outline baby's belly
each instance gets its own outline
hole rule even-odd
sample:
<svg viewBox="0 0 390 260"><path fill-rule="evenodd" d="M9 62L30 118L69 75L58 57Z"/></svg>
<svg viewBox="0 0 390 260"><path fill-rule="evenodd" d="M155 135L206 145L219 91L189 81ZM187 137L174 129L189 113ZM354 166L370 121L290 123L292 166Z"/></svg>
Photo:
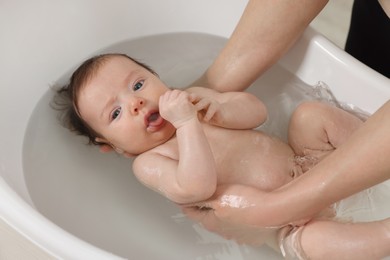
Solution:
<svg viewBox="0 0 390 260"><path fill-rule="evenodd" d="M217 163L221 165L218 178L220 183L236 183L253 186L266 191L273 190L291 181L293 178L301 173L301 169L295 162L294 157L294 153L290 146L278 139L272 138L262 134L257 134L244 138L241 137L239 144L236 144L236 149L228 149L231 151L227 156L228 159L225 158L223 163Z"/></svg>

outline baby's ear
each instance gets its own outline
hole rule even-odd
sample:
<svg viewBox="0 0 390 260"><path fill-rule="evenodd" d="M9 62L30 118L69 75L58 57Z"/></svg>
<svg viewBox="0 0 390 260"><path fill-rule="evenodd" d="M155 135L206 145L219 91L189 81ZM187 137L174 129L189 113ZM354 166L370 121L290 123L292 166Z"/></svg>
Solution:
<svg viewBox="0 0 390 260"><path fill-rule="evenodd" d="M103 153L106 153L114 151L123 156L128 158L132 158L137 157L135 156L137 155L126 152L123 151L118 149L115 149L109 145L105 144L99 146L99 151Z"/></svg>
<svg viewBox="0 0 390 260"><path fill-rule="evenodd" d="M96 142L103 143L99 145L99 151L103 153L106 153L114 151L121 155L126 156L124 157L130 158L137 157L135 156L137 155L126 152L121 149L117 148L110 144L109 143L106 139L97 137L95 139Z"/></svg>
<svg viewBox="0 0 390 260"><path fill-rule="evenodd" d="M105 153L107 153L113 151L113 148L106 139L98 137L96 137L95 140L95 142L100 143L99 146L99 148L100 152Z"/></svg>
<svg viewBox="0 0 390 260"><path fill-rule="evenodd" d="M104 144L100 145L99 146L99 151L103 153L107 153L113 151L113 149L110 145Z"/></svg>

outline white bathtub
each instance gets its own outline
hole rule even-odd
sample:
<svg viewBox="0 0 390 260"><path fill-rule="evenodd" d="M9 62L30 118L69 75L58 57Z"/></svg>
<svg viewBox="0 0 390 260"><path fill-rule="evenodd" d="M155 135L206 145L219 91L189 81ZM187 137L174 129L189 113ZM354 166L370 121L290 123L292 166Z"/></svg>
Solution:
<svg viewBox="0 0 390 260"><path fill-rule="evenodd" d="M203 230L184 219L174 205L140 185L131 174L129 160L113 155L102 155L94 148L85 146L82 139L75 137L59 126L54 113L48 106L51 93L48 86L65 82L73 68L92 54L108 51L127 51L131 55L148 63L169 83L176 86L187 84L197 77L197 73L204 69L224 43L223 37L229 37L244 8L247 1L229 0L151 0L133 1L123 0L107 1L89 0L77 1L21 0L17 1L3 0L0 4L0 104L1 108L0 161L0 216L4 223L46 253L56 258L69 259L236 259L280 259L279 255L267 248L255 249L237 246ZM321 80L326 82L339 100L353 104L372 113L390 97L390 81L355 60L313 31L309 29L291 51L256 83L258 87L250 89L264 99L264 86L272 84L277 91L284 92L283 87L298 78L309 85ZM267 92L271 101L272 91Z"/></svg>

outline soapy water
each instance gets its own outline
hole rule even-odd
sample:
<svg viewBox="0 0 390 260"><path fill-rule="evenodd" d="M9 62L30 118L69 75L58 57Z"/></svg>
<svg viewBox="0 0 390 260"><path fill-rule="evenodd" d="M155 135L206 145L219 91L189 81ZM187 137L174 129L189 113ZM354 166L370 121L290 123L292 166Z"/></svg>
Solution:
<svg viewBox="0 0 390 260"><path fill-rule="evenodd" d="M23 154L23 165L25 178L30 195L35 206L40 212L53 222L84 240L101 248L123 257L133 259L167 259L221 259L225 260L278 259L282 257L267 247L255 248L238 245L206 231L185 218L176 205L140 184L131 173L131 160L114 154L101 154L96 147L88 146L85 138L76 136L59 124L56 113L49 105L54 91L49 90L38 103L31 116L25 136ZM160 76L162 80L172 87L183 87L188 85L200 76L203 71L208 67L224 44L226 40L215 36L193 33L178 33L153 36L122 42L80 58L80 62L96 53L119 52L126 53L136 59L151 66ZM304 100L320 99L341 106L333 97L324 83L318 83L314 87L304 83L277 64L247 90L254 93L267 105L270 119L259 129L286 140L288 120L295 107ZM71 73L79 64L76 64L56 83L60 85L66 83ZM350 110L364 114L355 107L348 105ZM246 201L232 200L240 206ZM154 169L150 169L150 174L159 174ZM230 197L226 202L233 203Z"/></svg>

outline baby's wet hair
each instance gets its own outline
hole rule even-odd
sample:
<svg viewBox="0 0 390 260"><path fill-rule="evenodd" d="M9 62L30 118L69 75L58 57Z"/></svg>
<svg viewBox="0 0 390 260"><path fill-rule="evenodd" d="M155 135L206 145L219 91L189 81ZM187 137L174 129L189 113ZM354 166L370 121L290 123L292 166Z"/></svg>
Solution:
<svg viewBox="0 0 390 260"><path fill-rule="evenodd" d="M148 65L144 64L125 54L119 53L109 53L105 54L97 55L86 60L75 70L71 76L68 84L56 88L54 97L51 104L53 108L59 112L59 118L63 126L67 128L71 131L77 134L88 138L88 144L100 145L105 144L100 142L96 141L96 137L103 137L89 126L81 117L78 108L78 96L80 91L97 72L101 66L111 58L114 57L123 57L127 58L146 69L152 73L157 75Z"/></svg>

